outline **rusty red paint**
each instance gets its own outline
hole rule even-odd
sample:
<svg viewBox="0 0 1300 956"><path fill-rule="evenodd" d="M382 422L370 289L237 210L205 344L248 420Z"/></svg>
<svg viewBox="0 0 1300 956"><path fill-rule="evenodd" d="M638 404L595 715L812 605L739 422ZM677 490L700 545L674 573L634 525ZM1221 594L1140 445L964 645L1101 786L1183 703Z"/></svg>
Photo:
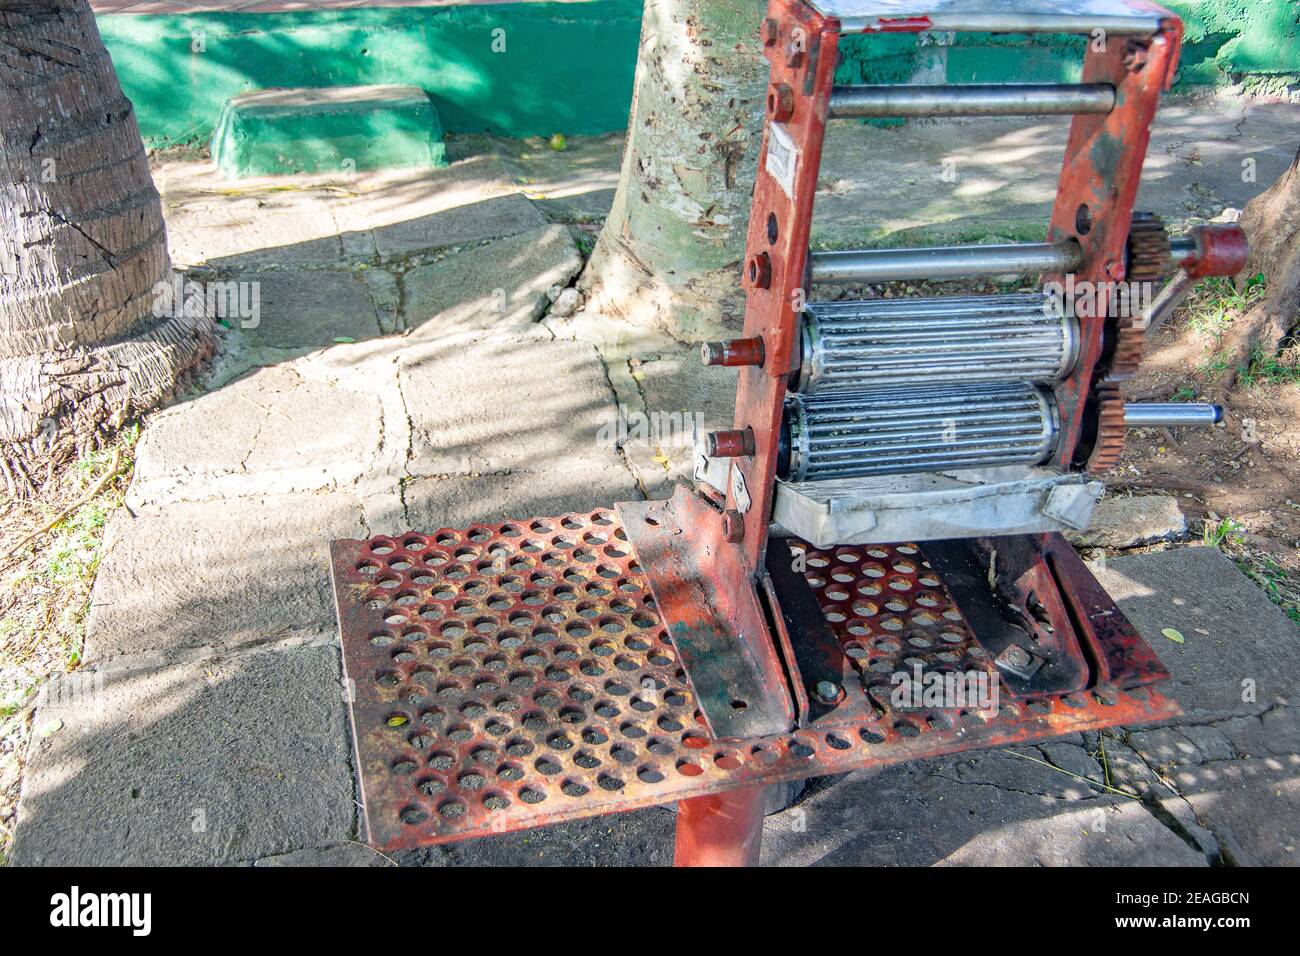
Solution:
<svg viewBox="0 0 1300 956"><path fill-rule="evenodd" d="M1098 283L1122 280L1126 245L1137 189L1160 93L1167 86L1181 37L1182 22L1170 13L1147 45L1141 69L1129 69L1125 62L1127 43L1109 42L1100 50L1090 42L1084 62L1081 83L1108 83L1116 89L1115 107L1107 114L1079 114L1073 118L1048 234L1048 241L1077 240L1083 253L1083 264L1074 276L1076 284L1085 281ZM1054 388L1060 419L1060 438L1051 464L1065 471L1071 468L1083 429L1087 401L1093 382L1106 372L1097 366L1104 352L1107 303L1102 299L1094 314L1080 317L1080 349L1074 372ZM1064 283L1064 275L1045 275L1042 281Z"/></svg>
<svg viewBox="0 0 1300 956"><path fill-rule="evenodd" d="M745 514L744 552L751 575L761 566L768 532L778 452L781 416L788 375L793 371L798 342L798 315L794 306L808 297L805 281L812 211L828 105L837 57L838 21L822 15L799 0L770 0L767 20L776 22L777 38L764 50L771 64L770 87L788 86L793 95L792 115L787 123L766 124L755 183L748 236L746 262L767 255L771 270L770 282L761 283L747 277L744 337L763 339L766 355L762 367L743 368L739 375L734 427L752 429L757 443L753 457L733 463L752 502ZM808 54L794 64L782 53L796 32ZM728 507L736 508L733 491L728 490Z"/></svg>
<svg viewBox="0 0 1300 956"><path fill-rule="evenodd" d="M1196 252L1182 263L1182 268L1193 278L1212 276L1231 276L1241 271L1245 266L1249 250L1247 237L1239 226L1231 224L1212 224L1195 227L1190 232L1196 243Z"/></svg>
<svg viewBox="0 0 1300 956"><path fill-rule="evenodd" d="M683 800L679 803L675 839L674 865L681 867L754 866L759 862L766 791L766 787L756 786Z"/></svg>
<svg viewBox="0 0 1300 956"><path fill-rule="evenodd" d="M764 346L761 338L742 338L706 343L702 346L702 360L704 365L726 367L761 366L764 360Z"/></svg>
<svg viewBox="0 0 1300 956"><path fill-rule="evenodd" d="M885 694L870 695L906 657L962 650L954 664L983 666L971 634L940 583L926 583L926 568L895 568L918 557L898 549L856 548L857 562L843 549L806 549L808 579L849 662L842 681L850 699L812 727L749 740L711 737L677 651L665 628L641 565L612 509L591 513L337 542L331 547L334 581L368 840L388 850L487 835L807 777L1176 716L1179 708L1149 688L1118 688L1032 701L1005 700L995 716L895 709ZM960 638L919 648L905 640L910 628L949 630ZM1107 649L1116 635L1098 627L1097 638Z"/></svg>

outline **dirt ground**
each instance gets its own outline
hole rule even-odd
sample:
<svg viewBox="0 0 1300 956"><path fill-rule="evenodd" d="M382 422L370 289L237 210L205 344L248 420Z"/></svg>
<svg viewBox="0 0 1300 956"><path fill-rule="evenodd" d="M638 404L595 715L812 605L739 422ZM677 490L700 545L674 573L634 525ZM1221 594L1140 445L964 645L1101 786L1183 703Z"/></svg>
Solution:
<svg viewBox="0 0 1300 956"><path fill-rule="evenodd" d="M1220 385L1226 370L1216 354L1217 332L1239 316L1247 299L1217 281L1201 285L1186 307L1153 336L1138 375L1127 384L1126 395L1130 401L1211 401L1224 407L1224 422L1215 428L1130 429L1121 463L1105 478L1109 489L1148 493L1155 489L1175 494L1193 532L1228 552L1289 616L1300 624L1300 366L1300 349L1292 340L1275 356L1256 355L1230 392Z"/></svg>

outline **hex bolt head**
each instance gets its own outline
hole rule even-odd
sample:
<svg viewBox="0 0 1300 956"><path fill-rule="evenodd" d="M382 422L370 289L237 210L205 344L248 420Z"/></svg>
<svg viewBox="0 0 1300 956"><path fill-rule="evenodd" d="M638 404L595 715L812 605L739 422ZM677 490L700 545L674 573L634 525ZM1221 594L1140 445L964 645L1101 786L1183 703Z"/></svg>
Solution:
<svg viewBox="0 0 1300 956"><path fill-rule="evenodd" d="M763 252L751 258L748 267L748 277L750 282L754 287L762 289L770 288L772 281L772 264L770 254Z"/></svg>
<svg viewBox="0 0 1300 956"><path fill-rule="evenodd" d="M724 540L729 543L738 543L743 540L744 532L744 517L738 510L730 509L723 512L722 517L722 532Z"/></svg>
<svg viewBox="0 0 1300 956"><path fill-rule="evenodd" d="M826 680L818 681L813 689L815 697L821 702L827 704L832 704L839 700L843 692L842 686L832 681Z"/></svg>
<svg viewBox="0 0 1300 956"><path fill-rule="evenodd" d="M1017 645L1010 645L1005 652L1007 663L1014 667L1023 667L1030 663L1031 657L1029 653L1023 648Z"/></svg>
<svg viewBox="0 0 1300 956"><path fill-rule="evenodd" d="M774 18L769 17L764 19L763 24L763 42L765 46L772 46L776 44L779 39L780 33L780 26L778 20Z"/></svg>

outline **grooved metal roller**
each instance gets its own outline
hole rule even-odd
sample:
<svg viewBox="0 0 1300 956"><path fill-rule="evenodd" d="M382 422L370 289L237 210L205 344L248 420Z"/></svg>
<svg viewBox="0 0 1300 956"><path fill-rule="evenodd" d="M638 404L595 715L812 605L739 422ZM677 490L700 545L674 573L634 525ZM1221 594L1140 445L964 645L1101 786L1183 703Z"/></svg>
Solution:
<svg viewBox="0 0 1300 956"><path fill-rule="evenodd" d="M801 341L801 363L796 389L805 392L916 383L990 382L1016 380L1051 383L1067 376L1078 356L1078 324L1075 318L1063 315L1053 299L1041 293L992 296L953 296L922 298L810 303L805 310Z"/></svg>
<svg viewBox="0 0 1300 956"><path fill-rule="evenodd" d="M1009 464L1037 464L1048 458L1056 443L1058 424L1051 392L1028 382L975 384L921 389L903 388L845 390L791 395L785 405L783 437L787 455L777 464L781 476L795 482L982 467Z"/></svg>

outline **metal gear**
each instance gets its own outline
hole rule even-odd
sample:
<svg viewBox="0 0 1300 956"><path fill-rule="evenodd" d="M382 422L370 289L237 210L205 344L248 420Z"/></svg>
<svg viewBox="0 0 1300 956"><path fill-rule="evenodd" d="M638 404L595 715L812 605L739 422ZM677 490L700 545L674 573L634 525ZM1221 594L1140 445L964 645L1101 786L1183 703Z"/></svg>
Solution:
<svg viewBox="0 0 1300 956"><path fill-rule="evenodd" d="M1170 241L1168 233L1160 217L1150 212L1133 212L1127 244L1127 260L1126 277L1129 282L1148 281L1155 282L1162 278L1168 270L1170 261Z"/></svg>
<svg viewBox="0 0 1300 956"><path fill-rule="evenodd" d="M1089 474L1102 474L1118 464L1125 439L1124 402L1120 384L1134 375L1140 366L1145 340L1145 328L1138 323L1142 316L1131 314L1111 318L1114 345L1108 366L1093 389L1098 418L1095 442L1087 463ZM1160 218L1152 213L1134 212L1127 242L1127 282L1158 282L1168 269L1170 254L1169 236ZM1141 301L1130 295L1129 302Z"/></svg>

